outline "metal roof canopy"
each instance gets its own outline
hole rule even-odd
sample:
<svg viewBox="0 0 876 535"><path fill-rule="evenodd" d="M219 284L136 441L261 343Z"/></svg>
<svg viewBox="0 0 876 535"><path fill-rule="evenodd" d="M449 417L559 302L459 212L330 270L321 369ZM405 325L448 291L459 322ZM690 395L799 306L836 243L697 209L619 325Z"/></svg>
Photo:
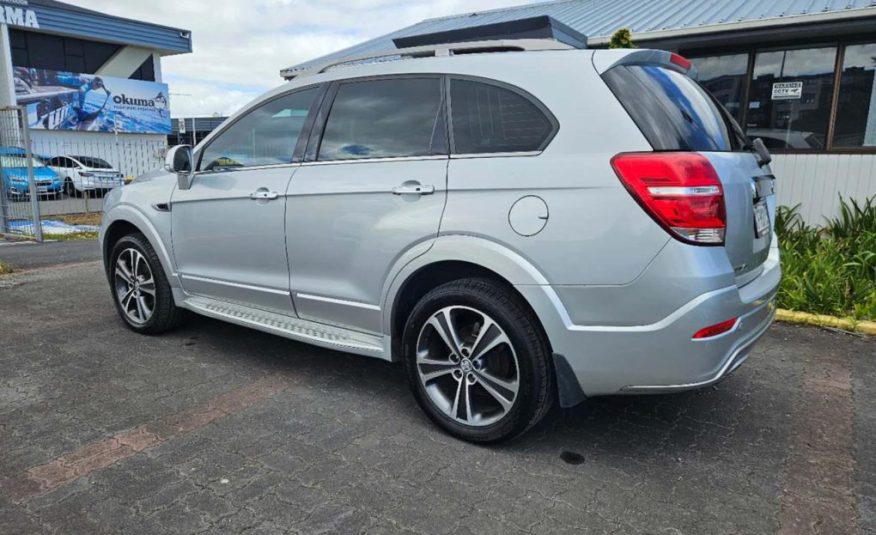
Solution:
<svg viewBox="0 0 876 535"><path fill-rule="evenodd" d="M360 55L380 50L395 49L394 40L543 16L548 16L577 32L588 35L588 47L607 47L611 34L621 27L630 28L635 41L642 46L720 46L733 44L734 34L759 42L787 32L800 36L823 27L830 27L830 33L835 36L857 33L876 33L876 0L792 0L774 1L752 0L597 0L557 0L546 2L429 19L318 59L300 64L298 68L306 68L312 64L340 57Z"/></svg>
<svg viewBox="0 0 876 535"><path fill-rule="evenodd" d="M7 9L32 10L36 16L38 27L10 24L10 26L21 30L67 36L94 41L99 41L122 45L133 45L156 50L163 55L168 55L192 52L191 31L111 15L53 0L30 0L25 2L9 3Z"/></svg>
<svg viewBox="0 0 876 535"><path fill-rule="evenodd" d="M547 15L539 16L457 29L411 36L394 38L393 43L398 49L428 45L504 39L552 39L576 48L582 49L587 47L587 37L579 32Z"/></svg>

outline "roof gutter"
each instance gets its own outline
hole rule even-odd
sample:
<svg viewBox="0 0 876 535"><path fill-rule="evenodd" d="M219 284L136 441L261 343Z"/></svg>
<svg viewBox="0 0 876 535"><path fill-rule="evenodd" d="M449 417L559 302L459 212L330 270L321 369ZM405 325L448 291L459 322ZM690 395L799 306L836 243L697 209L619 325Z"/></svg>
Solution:
<svg viewBox="0 0 876 535"><path fill-rule="evenodd" d="M692 37L698 35L750 30L765 29L780 26L836 22L848 19L857 19L869 17L876 17L876 7L869 7L815 14L797 15L731 23L721 23L687 28L634 33L634 40L641 42ZM588 38L588 45L593 46L607 46L612 36L595 36Z"/></svg>

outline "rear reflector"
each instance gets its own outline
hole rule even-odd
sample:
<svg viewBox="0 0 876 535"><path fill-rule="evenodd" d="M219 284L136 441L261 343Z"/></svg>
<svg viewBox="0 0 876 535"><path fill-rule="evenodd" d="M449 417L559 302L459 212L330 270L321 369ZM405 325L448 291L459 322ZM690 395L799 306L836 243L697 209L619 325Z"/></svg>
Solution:
<svg viewBox="0 0 876 535"><path fill-rule="evenodd" d="M685 70L689 70L692 64L690 60L676 53L671 53L670 59L671 63L675 64L676 66L680 67Z"/></svg>
<svg viewBox="0 0 876 535"><path fill-rule="evenodd" d="M707 158L697 153L687 152L654 152L650 153L626 153L615 156L611 162L616 173L628 191L654 220L679 240L696 245L723 245L726 227L726 212L722 186L716 172Z"/></svg>
<svg viewBox="0 0 876 535"><path fill-rule="evenodd" d="M737 322L738 318L734 318L706 327L698 331L693 335L693 339L702 339L711 338L732 330Z"/></svg>

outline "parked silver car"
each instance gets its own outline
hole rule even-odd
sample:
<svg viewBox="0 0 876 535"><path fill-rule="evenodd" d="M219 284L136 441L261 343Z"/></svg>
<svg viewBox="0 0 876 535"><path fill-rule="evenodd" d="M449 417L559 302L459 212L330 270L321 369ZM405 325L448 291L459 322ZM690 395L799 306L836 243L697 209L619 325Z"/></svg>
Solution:
<svg viewBox="0 0 876 535"><path fill-rule="evenodd" d="M772 321L781 266L774 232L775 202L768 152L758 143L750 143L730 116L692 79L688 60L668 52L645 50L565 50L559 43L517 41L466 44L395 52L402 60L316 67L249 104L194 148L178 147L169 150L167 168L138 178L129 187L114 189L106 198L101 244L112 293L121 318L135 331L156 334L178 325L185 310L336 350L404 362L414 395L428 416L451 434L470 441L491 442L518 435L537 423L556 400L566 408L590 396L680 391L714 384L739 366Z"/></svg>

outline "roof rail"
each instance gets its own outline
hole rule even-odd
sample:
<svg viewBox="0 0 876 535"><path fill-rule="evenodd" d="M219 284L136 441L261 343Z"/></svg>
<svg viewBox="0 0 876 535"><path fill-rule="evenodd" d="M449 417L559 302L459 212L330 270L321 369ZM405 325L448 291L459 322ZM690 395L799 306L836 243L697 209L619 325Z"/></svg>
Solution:
<svg viewBox="0 0 876 535"><path fill-rule="evenodd" d="M281 74L286 80L319 74L335 67L347 64L357 64L383 58L392 58L396 57L400 59L411 58L438 57L485 52L526 51L569 50L575 47L551 39L504 39L428 45L390 50L332 59L307 67L301 68L293 67L281 70Z"/></svg>

